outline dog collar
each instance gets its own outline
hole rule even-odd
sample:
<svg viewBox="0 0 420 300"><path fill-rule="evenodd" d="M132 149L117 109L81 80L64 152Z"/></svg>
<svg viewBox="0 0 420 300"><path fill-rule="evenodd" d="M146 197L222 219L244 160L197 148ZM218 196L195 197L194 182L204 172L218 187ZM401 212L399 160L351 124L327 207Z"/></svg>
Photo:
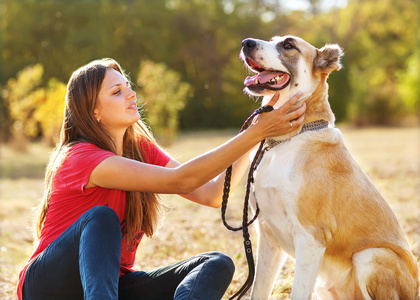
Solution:
<svg viewBox="0 0 420 300"><path fill-rule="evenodd" d="M315 131L323 129L328 127L329 123L325 120L318 120L308 123L306 123L302 126L301 131L297 134L305 133L303 132L310 131ZM282 140L280 141L272 139L267 139L265 142L264 152L270 150L280 144L287 141L288 140Z"/></svg>

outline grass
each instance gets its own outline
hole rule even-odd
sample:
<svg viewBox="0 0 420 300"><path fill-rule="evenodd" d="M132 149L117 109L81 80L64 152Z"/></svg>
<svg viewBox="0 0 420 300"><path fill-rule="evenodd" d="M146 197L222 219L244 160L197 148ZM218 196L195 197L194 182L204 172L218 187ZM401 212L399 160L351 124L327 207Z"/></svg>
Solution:
<svg viewBox="0 0 420 300"><path fill-rule="evenodd" d="M348 147L365 172L369 175L395 211L416 257L420 258L420 128L371 128L362 130L342 129ZM38 144L30 144L27 153L20 153L2 144L0 151L0 299L14 299L14 292L18 273L32 251L30 226L31 222L30 210L37 204L42 192L43 173L50 149ZM227 230L223 225L220 218L220 210L200 206L176 196L168 195L163 197L170 208L165 220L156 237L151 239L145 238L139 246L135 268L150 269L169 264L202 252L216 250L224 252L233 258L236 265L236 272L232 283L228 290L228 294L234 293L244 282L248 273L246 262L243 252L242 235ZM167 149L179 161L185 161L222 143L235 134L235 131L207 131L181 134L176 143ZM289 258L277 282L271 299L289 299L293 278L293 261ZM244 190L241 186L233 192L230 198L228 213L228 220L235 226L240 224ZM251 228L251 238L255 250L256 244L255 231Z"/></svg>

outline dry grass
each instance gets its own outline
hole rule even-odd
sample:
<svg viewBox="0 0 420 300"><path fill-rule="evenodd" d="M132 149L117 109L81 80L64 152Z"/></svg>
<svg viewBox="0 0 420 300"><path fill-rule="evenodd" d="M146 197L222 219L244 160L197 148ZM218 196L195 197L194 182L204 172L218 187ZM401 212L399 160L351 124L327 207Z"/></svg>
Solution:
<svg viewBox="0 0 420 300"><path fill-rule="evenodd" d="M349 148L360 165L366 171L394 209L417 258L420 257L420 128L374 128L361 130L343 129L343 134ZM2 175L0 186L0 299L14 299L14 292L18 271L31 253L31 234L28 228L30 224L30 208L34 206L41 195L43 170L48 154L49 149L36 144L30 146L28 154L21 154L3 146L0 153L0 163ZM235 292L243 283L247 275L246 259L243 254L242 235L226 230L220 219L220 210L203 207L184 200L177 196L164 196L164 200L171 208L157 236L152 239L145 238L139 248L135 268L151 269L180 260L201 252L216 250L226 253L234 259L237 269L233 282L228 290L229 294ZM236 132L230 131L183 133L176 143L167 150L180 161L184 161L196 155L200 154L225 141ZM293 261L289 259L277 282L272 299L288 299L293 278ZM235 225L240 223L244 188L238 188L230 197L229 220ZM251 229L251 238L256 247L256 233Z"/></svg>

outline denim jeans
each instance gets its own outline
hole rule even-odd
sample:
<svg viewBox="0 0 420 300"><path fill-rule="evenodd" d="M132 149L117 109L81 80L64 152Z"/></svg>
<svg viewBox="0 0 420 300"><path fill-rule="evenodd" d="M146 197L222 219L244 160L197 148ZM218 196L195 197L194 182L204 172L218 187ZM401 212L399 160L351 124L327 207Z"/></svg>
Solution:
<svg viewBox="0 0 420 300"><path fill-rule="evenodd" d="M198 299L202 300L221 299L231 281L234 271L234 264L229 257L219 252L212 252L204 253L168 266L151 271L131 272L119 278L119 273L122 236L118 217L112 209L102 206L98 206L87 211L72 225L43 251L28 268L23 288L23 300L41 300L112 299L124 300L135 299L149 300L156 299Z"/></svg>

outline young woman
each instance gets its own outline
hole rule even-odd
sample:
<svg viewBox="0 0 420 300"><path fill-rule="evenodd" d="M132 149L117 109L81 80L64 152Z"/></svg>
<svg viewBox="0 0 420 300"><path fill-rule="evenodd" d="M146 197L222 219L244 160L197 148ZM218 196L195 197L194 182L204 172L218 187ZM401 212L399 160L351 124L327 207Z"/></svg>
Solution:
<svg viewBox="0 0 420 300"><path fill-rule="evenodd" d="M283 134L302 124L305 107L291 109L301 95L296 95L284 105L272 112L260 115L251 127L214 150L181 164L172 159L160 149L141 120L136 103L136 95L119 64L112 59L102 59L90 63L75 71L69 81L67 88L65 114L59 143L51 156L46 172L44 196L38 208L36 221L37 241L35 252L19 275L18 298L26 300L33 299L101 299L221 299L233 276L234 266L230 258L220 252L208 252L154 271L132 271L137 247L143 235L153 236L161 207L157 193L178 194L197 203L213 207L220 207L224 176L220 174L230 165L236 161L232 178L232 187L237 183L247 168L248 160L245 154L266 137ZM279 96L275 96L269 104L274 105Z"/></svg>

